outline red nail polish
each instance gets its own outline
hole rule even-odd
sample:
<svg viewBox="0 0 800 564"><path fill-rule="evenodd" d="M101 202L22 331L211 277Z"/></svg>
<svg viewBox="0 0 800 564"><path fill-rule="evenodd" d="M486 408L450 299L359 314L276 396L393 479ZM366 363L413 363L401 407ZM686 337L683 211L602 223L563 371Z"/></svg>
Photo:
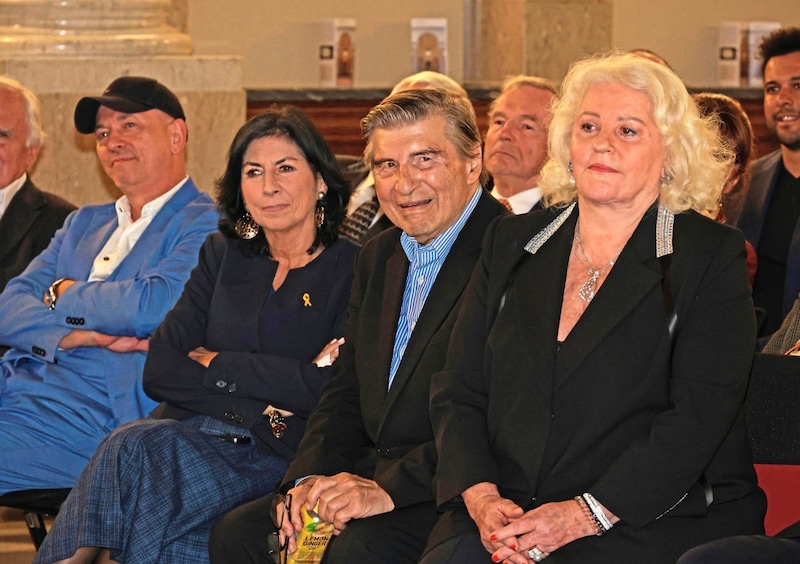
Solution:
<svg viewBox="0 0 800 564"><path fill-rule="evenodd" d="M516 544L512 544L512 547L511 545L512 550L517 551L517 546Z"/></svg>
<svg viewBox="0 0 800 564"><path fill-rule="evenodd" d="M490 537L491 542L492 541L496 541L497 539L497 538L496 534L492 534Z"/></svg>
<svg viewBox="0 0 800 564"><path fill-rule="evenodd" d="M492 560L493 562L497 562L499 561L499 557L495 555L492 555Z"/></svg>

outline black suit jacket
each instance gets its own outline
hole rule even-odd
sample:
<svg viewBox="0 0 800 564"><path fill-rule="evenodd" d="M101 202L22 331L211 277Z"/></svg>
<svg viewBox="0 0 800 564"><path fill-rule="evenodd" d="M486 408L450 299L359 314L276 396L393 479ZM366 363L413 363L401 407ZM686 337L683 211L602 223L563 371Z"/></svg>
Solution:
<svg viewBox="0 0 800 564"><path fill-rule="evenodd" d="M47 247L56 230L61 227L68 214L77 208L65 200L53 194L39 190L29 178L14 197L0 220L0 291L4 289L9 280L22 272L31 260Z"/></svg>
<svg viewBox="0 0 800 564"><path fill-rule="evenodd" d="M480 200L452 247L434 283L404 354L391 389L387 390L392 352L409 262L400 244L400 229L393 227L371 241L358 256L345 333L346 341L335 367L334 375L312 415L295 459L284 477L284 488L300 477L313 474L330 475L345 471L375 480L392 498L397 508L433 500L432 483L436 457L428 410L430 376L443 366L448 342L462 294L481 249L481 241L488 224L507 211L484 190Z"/></svg>
<svg viewBox="0 0 800 564"><path fill-rule="evenodd" d="M755 325L746 269L743 234L690 212L675 217L671 285L678 322L674 346L670 338L662 288L662 264L655 257L655 207L646 214L591 303L563 344L556 341L568 262L578 210L532 255L523 247L555 217L550 210L502 219L489 229L482 256L465 295L448 353L446 369L433 377L431 411L439 452L438 501L445 506L469 487L482 481L498 484L501 494L526 509L589 492L625 522L602 537L585 537L558 550L571 562L632 562L631 551L644 550L645 562L675 561L686 547L717 536L761 531L765 498L757 487L743 417L743 404L755 342ZM437 529L432 537L476 530L461 504L459 518ZM710 482L714 498L713 511L706 508L702 476Z"/></svg>

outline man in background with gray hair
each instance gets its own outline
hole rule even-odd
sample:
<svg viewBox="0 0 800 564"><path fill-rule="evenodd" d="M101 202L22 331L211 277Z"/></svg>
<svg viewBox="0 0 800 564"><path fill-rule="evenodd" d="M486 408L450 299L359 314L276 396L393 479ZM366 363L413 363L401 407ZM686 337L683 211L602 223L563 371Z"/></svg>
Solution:
<svg viewBox="0 0 800 564"><path fill-rule="evenodd" d="M12 78L2 74L0 78L0 292L10 279L21 273L32 259L45 249L56 230L61 226L69 213L75 209L73 205L58 196L38 189L30 179L27 172L34 164L41 148L44 136L41 124L39 100L33 92Z"/></svg>
<svg viewBox="0 0 800 564"><path fill-rule="evenodd" d="M538 186L540 172L547 159L547 136L550 119L550 107L556 96L555 86L545 79L531 76L520 75L508 78L503 83L501 93L491 104L489 112L489 126L485 137L484 164L493 179L492 194L512 212L518 214L541 208L541 191Z"/></svg>

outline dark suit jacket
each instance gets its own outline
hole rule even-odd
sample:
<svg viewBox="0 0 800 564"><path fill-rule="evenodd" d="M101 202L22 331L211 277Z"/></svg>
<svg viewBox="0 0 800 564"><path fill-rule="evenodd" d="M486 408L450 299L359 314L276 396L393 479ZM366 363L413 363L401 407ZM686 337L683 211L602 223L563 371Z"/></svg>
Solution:
<svg viewBox="0 0 800 564"><path fill-rule="evenodd" d="M463 291L480 252L482 237L489 222L506 210L485 191L451 249L440 271L409 341L391 389L387 391L392 352L409 262L399 242L401 231L392 227L365 246L357 259L343 347L332 378L311 418L297 455L284 477L284 488L296 479L311 474L331 475L345 471L373 479L388 492L398 508L433 500L432 482L436 456L428 411L429 377L443 366L450 334Z"/></svg>
<svg viewBox="0 0 800 564"><path fill-rule="evenodd" d="M726 534L757 533L763 529L764 497L756 485L742 409L755 342L755 324L744 258L744 241L740 232L690 212L675 217L671 277L678 326L674 346L670 339L662 289L662 265L655 255L655 206L646 214L619 257L609 276L565 341L556 343L568 261L574 237L577 209L534 255L522 248L555 217L551 210L502 219L489 229L481 258L465 294L449 350L446 370L433 376L431 410L439 452L438 501L445 506L469 487L480 482L497 483L502 494L526 509L589 492L625 522L602 537L586 537L559 549L566 562L674 562L688 544ZM476 530L461 503L460 516L435 531L432 537ZM700 476L711 482L715 509L707 509Z"/></svg>
<svg viewBox="0 0 800 564"><path fill-rule="evenodd" d="M46 248L56 230L61 227L68 214L77 208L65 200L55 195L39 190L29 177L10 203L0 222L0 292L4 288L10 279L21 273L33 258Z"/></svg>
<svg viewBox="0 0 800 564"><path fill-rule="evenodd" d="M777 150L755 161L752 167L752 175L751 184L740 214L736 217L732 218L731 223L741 229L750 243L757 249L764 224L765 218L778 176L777 172L782 159L781 151ZM800 291L800 220L795 227L789 249L783 299L783 316L789 312Z"/></svg>

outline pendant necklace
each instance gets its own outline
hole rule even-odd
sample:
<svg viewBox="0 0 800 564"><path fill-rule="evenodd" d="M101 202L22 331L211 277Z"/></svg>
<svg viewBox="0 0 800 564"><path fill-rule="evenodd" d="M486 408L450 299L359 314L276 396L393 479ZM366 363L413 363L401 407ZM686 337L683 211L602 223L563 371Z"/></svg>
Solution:
<svg viewBox="0 0 800 564"><path fill-rule="evenodd" d="M580 234L580 225L579 220L576 224L575 236L576 246L576 256L585 263L589 277L578 289L578 294L581 300L587 303L591 302L596 292L597 283L599 279L608 269L614 265L622 250L618 251L615 256L600 268L596 268L590 265L588 258L585 252Z"/></svg>

